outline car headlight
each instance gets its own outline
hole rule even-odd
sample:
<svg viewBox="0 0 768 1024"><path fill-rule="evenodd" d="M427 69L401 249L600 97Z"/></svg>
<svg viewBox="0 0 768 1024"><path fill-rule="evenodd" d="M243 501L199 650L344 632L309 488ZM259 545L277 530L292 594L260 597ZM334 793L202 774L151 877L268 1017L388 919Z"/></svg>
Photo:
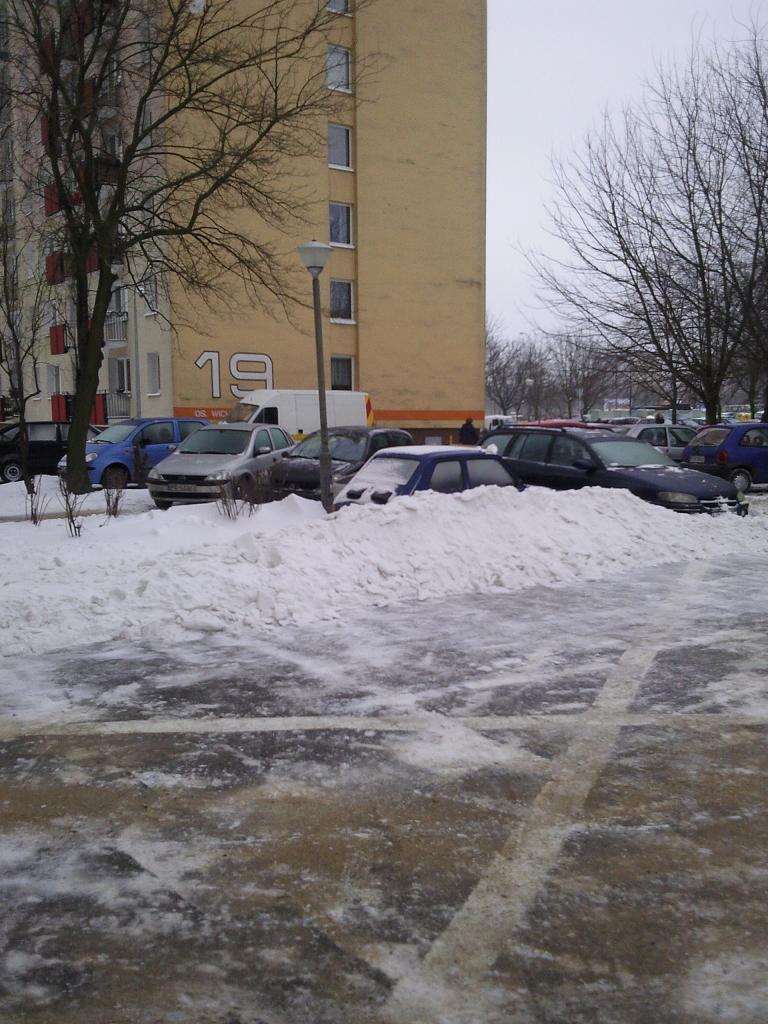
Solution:
<svg viewBox="0 0 768 1024"><path fill-rule="evenodd" d="M85 463L90 463L95 462L98 457L98 453L93 452L86 454L85 459Z"/></svg>
<svg viewBox="0 0 768 1024"><path fill-rule="evenodd" d="M206 480L210 482L222 482L227 481L231 479L231 473L226 471L219 471L219 472L211 474L207 476Z"/></svg>
<svg viewBox="0 0 768 1024"><path fill-rule="evenodd" d="M698 498L694 495L682 492L659 492L657 496L660 501L677 504L698 504Z"/></svg>
<svg viewBox="0 0 768 1024"><path fill-rule="evenodd" d="M148 480L162 480L162 475L158 471L156 467L150 470L148 476Z"/></svg>

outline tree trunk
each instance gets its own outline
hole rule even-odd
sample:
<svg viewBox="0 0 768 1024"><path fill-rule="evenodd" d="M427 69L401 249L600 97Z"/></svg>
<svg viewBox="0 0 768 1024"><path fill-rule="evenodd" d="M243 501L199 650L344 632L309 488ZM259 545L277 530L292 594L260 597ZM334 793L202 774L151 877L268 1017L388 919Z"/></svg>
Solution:
<svg viewBox="0 0 768 1024"><path fill-rule="evenodd" d="M763 391L763 410L761 418L761 422L768 422L768 380L766 380Z"/></svg>
<svg viewBox="0 0 768 1024"><path fill-rule="evenodd" d="M718 422L720 418L719 413L719 395L706 395L704 398L706 420L707 424L713 424Z"/></svg>

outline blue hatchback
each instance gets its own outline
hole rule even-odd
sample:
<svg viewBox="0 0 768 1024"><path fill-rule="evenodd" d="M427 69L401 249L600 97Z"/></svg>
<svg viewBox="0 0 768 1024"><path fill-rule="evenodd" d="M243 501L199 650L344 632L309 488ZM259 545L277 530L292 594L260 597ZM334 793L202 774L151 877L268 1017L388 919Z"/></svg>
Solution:
<svg viewBox="0 0 768 1024"><path fill-rule="evenodd" d="M455 493L483 485L500 486L512 486L521 491L524 486L497 455L489 454L476 447L442 446L421 446L415 445L384 449L374 455L358 472L340 492L335 501L336 508L352 504L366 504L385 505L393 496L412 494L418 491L430 490L442 493Z"/></svg>
<svg viewBox="0 0 768 1024"><path fill-rule="evenodd" d="M703 428L683 451L681 464L732 481L739 491L746 493L752 485L768 483L768 423L750 421L732 424L721 424Z"/></svg>
<svg viewBox="0 0 768 1024"><path fill-rule="evenodd" d="M129 483L144 483L149 470L169 455L182 440L209 422L204 419L157 417L129 419L105 428L93 441L89 441L86 446L86 466L91 483L117 489L125 487ZM58 465L60 473L66 466L66 457Z"/></svg>

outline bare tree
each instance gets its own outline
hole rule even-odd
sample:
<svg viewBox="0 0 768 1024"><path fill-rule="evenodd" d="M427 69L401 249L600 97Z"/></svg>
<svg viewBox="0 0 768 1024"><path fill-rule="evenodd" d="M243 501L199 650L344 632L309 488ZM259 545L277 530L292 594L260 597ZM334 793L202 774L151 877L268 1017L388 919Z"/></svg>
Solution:
<svg viewBox="0 0 768 1024"><path fill-rule="evenodd" d="M314 195L300 173L300 160L322 144L319 114L334 110L353 84L348 50L328 46L336 16L321 0L264 0L254 5L232 0L80 0L7 0L9 86L18 123L35 126L41 137L28 136L21 166L27 191L44 194L47 206L58 214L59 246L48 253L48 276L53 282L70 281L74 297L75 381L67 466L69 488L81 492L89 487L84 458L89 416L97 390L107 309L120 262L125 276L148 295L166 292L171 275L189 292L212 304L239 287L249 303L285 302L291 293L291 274L283 253L263 239L306 215ZM254 219L264 227L262 238L248 230Z"/></svg>
<svg viewBox="0 0 768 1024"><path fill-rule="evenodd" d="M737 351L745 342L750 308L762 274L764 248L756 243L755 218L761 214L765 193L762 175L755 179L753 200L735 141L735 105L725 100L723 82L727 61L718 54L706 56L696 52L684 70L660 71L641 106L625 111L620 122L606 117L601 130L588 139L584 152L554 166L558 197L551 212L555 234L565 243L568 255L559 263L531 257L550 293L578 324L586 324L625 357L656 364L676 387L687 387L702 399L709 419L717 418L721 391Z"/></svg>
<svg viewBox="0 0 768 1024"><path fill-rule="evenodd" d="M581 417L586 414L605 394L608 377L616 362L616 357L606 350L604 344L590 334L559 334L552 338L549 348L549 358L553 383L564 399L568 418L573 418L574 412Z"/></svg>

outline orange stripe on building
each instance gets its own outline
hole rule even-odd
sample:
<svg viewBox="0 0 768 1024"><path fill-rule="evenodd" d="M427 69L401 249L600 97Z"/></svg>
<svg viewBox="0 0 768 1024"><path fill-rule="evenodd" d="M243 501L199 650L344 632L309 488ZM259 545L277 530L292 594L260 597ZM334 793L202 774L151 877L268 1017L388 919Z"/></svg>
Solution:
<svg viewBox="0 0 768 1024"><path fill-rule="evenodd" d="M446 420L462 422L468 418L481 421L484 419L485 412L478 410L404 410L376 409L376 422L385 420L390 421L408 420L413 421L435 422Z"/></svg>

